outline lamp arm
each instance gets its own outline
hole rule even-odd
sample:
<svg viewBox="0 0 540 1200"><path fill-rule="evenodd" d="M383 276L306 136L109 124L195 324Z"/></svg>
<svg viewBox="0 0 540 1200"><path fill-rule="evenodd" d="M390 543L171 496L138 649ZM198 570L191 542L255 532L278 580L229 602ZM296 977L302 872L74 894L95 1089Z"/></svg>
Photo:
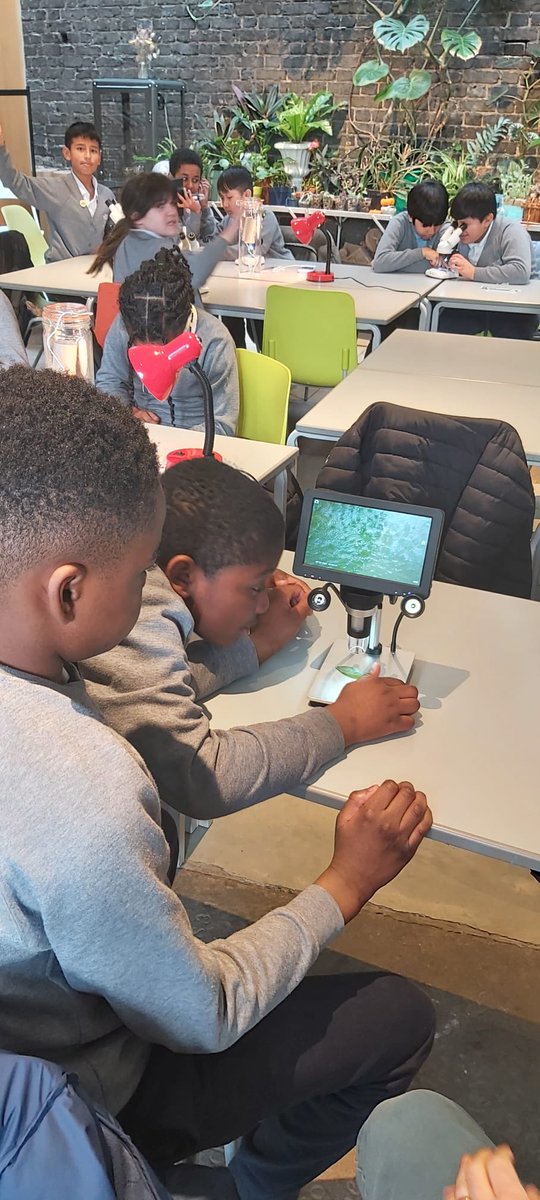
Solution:
<svg viewBox="0 0 540 1200"><path fill-rule="evenodd" d="M332 250L332 243L331 236L323 224L320 228L326 240L326 257L325 274L330 274Z"/></svg>
<svg viewBox="0 0 540 1200"><path fill-rule="evenodd" d="M201 384L203 392L205 427L205 434L203 452L203 457L212 457L215 437L215 424L213 394L211 385L207 375L202 369L197 361L193 361L188 368L199 380Z"/></svg>

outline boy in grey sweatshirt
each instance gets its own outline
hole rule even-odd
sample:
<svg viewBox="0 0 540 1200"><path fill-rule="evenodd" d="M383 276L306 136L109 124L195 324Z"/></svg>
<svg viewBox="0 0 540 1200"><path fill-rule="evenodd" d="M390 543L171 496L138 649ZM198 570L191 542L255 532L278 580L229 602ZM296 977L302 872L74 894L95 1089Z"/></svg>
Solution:
<svg viewBox="0 0 540 1200"><path fill-rule="evenodd" d="M250 172L245 167L231 167L224 170L217 180L217 188L222 206L225 212L225 217L220 227L221 231L227 229L231 221L237 220L243 200L251 197L253 193L253 179ZM269 258L276 258L295 261L293 253L285 244L282 231L275 215L268 207L264 206L261 237L262 254ZM238 246L231 246L226 257L234 260L238 254Z"/></svg>
<svg viewBox="0 0 540 1200"><path fill-rule="evenodd" d="M126 637L138 616L145 571L159 544L164 511L155 452L142 428L119 403L76 378L14 366L0 375L0 685L4 746L0 762L1 843L0 1044L11 1051L50 1059L79 1074L91 1096L111 1109L158 1166L171 1163L199 1149L246 1134L230 1170L240 1200L294 1192L354 1143L360 1126L379 1101L405 1091L429 1051L433 1035L433 1010L427 998L408 981L374 972L304 978L322 948L413 855L432 822L425 797L409 784L385 783L352 796L338 819L336 847L329 867L301 895L231 937L204 944L193 935L184 906L165 881L169 852L161 830L158 791L135 750L106 725L89 700L74 661L94 656ZM39 415L39 456L36 452L36 411Z"/></svg>
<svg viewBox="0 0 540 1200"><path fill-rule="evenodd" d="M461 279L489 285L521 286L529 282L532 272L533 255L530 235L521 222L508 219L498 214L495 194L486 184L471 183L464 186L452 201L451 216L461 228L462 236L456 252L448 262ZM448 310L442 313L439 323L440 331L476 334L486 331L498 337L531 339L538 328L538 316L534 314L468 310Z"/></svg>
<svg viewBox="0 0 540 1200"><path fill-rule="evenodd" d="M35 177L25 176L12 165L4 140L3 132L0 125L0 179L25 203L46 213L49 227L49 247L45 259L50 262L94 252L103 240L109 212L108 203L114 203L114 192L97 181L94 175L101 163L101 139L92 124L85 122L75 122L66 129L63 157L71 168L69 172L44 172Z"/></svg>
<svg viewBox="0 0 540 1200"><path fill-rule="evenodd" d="M212 729L202 700L242 676L249 674L296 635L309 610L306 600L307 586L275 570L283 546L284 522L270 495L249 477L219 461L199 459L172 467L164 476L167 513L156 567L148 574L139 621L123 644L81 666L90 694L111 726L134 745L150 769L164 803L200 820L250 807L277 793L297 790L350 744L410 729L419 706L417 688L392 680L376 678L349 684L336 703L279 720L226 731Z"/></svg>
<svg viewBox="0 0 540 1200"><path fill-rule="evenodd" d="M196 333L203 343L200 365L207 375L213 392L216 432L227 436L235 433L239 409L239 387L235 348L229 333L216 318L194 304L195 298L188 261L179 251L161 249L155 258L147 259L123 284L120 291L120 312L106 336L102 360L96 376L96 385L101 390L116 395L142 419L185 428L204 430L204 398L200 380L188 368L180 372L167 402L159 402L146 390L131 366L127 354L129 345L144 342L168 342L186 329Z"/></svg>
<svg viewBox="0 0 540 1200"><path fill-rule="evenodd" d="M209 203L210 184L203 176L203 165L201 157L192 148L180 148L171 155L169 167L171 177L181 185L181 190L176 194L183 224L189 237L206 243L214 238L217 231L217 224Z"/></svg>
<svg viewBox="0 0 540 1200"><path fill-rule="evenodd" d="M372 264L373 270L378 273L393 272L422 273L430 267L439 265L439 256L436 249L446 222L448 210L448 193L440 181L426 180L411 188L407 196L407 211L391 218L378 244Z"/></svg>

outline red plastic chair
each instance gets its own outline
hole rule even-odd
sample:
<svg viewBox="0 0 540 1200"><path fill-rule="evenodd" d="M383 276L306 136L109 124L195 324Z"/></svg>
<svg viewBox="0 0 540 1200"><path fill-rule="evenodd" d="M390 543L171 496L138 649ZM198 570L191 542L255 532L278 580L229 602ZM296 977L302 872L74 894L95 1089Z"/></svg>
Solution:
<svg viewBox="0 0 540 1200"><path fill-rule="evenodd" d="M120 283L104 282L99 284L97 295L94 324L94 335L99 345L103 348L106 336L119 311L119 299Z"/></svg>

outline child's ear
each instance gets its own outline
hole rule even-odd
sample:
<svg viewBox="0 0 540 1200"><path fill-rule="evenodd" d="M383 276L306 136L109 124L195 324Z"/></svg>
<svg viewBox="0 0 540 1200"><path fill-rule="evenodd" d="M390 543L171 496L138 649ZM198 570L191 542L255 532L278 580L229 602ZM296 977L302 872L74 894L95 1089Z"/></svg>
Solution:
<svg viewBox="0 0 540 1200"><path fill-rule="evenodd" d="M71 162L71 152L69 148L63 145L62 150L62 154L65 161L70 162Z"/></svg>
<svg viewBox="0 0 540 1200"><path fill-rule="evenodd" d="M78 602L81 598L86 576L86 569L83 565L71 563L58 566L50 575L46 586L49 610L54 619L63 625L71 623L75 619Z"/></svg>
<svg viewBox="0 0 540 1200"><path fill-rule="evenodd" d="M172 588L186 603L192 596L196 573L198 569L194 561L190 556L181 554L172 557L164 568L164 572L167 577Z"/></svg>

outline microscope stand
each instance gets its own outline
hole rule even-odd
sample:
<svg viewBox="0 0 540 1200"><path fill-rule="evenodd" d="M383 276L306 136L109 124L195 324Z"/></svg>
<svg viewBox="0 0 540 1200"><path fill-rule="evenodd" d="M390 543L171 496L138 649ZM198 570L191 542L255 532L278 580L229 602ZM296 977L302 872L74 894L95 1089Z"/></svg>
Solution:
<svg viewBox="0 0 540 1200"><path fill-rule="evenodd" d="M377 662L381 664L381 675L387 675L400 679L405 683L409 679L414 661L414 652L397 647L395 654L392 654L389 647L383 646L380 656L368 654L361 650L351 650L348 638L344 637L334 641L316 675L308 694L309 701L318 704L332 703L338 696L344 686L356 679L366 676Z"/></svg>

